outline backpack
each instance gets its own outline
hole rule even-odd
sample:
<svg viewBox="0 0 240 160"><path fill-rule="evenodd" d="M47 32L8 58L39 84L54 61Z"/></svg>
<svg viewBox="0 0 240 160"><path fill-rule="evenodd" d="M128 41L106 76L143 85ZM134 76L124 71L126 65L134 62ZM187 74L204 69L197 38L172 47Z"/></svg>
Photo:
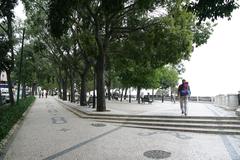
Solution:
<svg viewBox="0 0 240 160"><path fill-rule="evenodd" d="M188 82L184 82L180 87L180 94L181 96L185 96L190 95L190 91L189 87Z"/></svg>

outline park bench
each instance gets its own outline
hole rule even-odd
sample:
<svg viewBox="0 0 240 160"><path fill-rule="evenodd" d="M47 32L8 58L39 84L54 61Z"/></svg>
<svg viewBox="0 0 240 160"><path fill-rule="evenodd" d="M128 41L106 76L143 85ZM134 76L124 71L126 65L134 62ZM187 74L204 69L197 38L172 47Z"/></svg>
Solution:
<svg viewBox="0 0 240 160"><path fill-rule="evenodd" d="M119 99L119 94L115 92L114 94L113 92L112 99L117 100Z"/></svg>
<svg viewBox="0 0 240 160"><path fill-rule="evenodd" d="M153 101L147 96L143 96L145 97L141 98L142 103L149 102L147 103L152 103Z"/></svg>
<svg viewBox="0 0 240 160"><path fill-rule="evenodd" d="M114 100L118 100L119 96L118 95L114 95L113 98Z"/></svg>

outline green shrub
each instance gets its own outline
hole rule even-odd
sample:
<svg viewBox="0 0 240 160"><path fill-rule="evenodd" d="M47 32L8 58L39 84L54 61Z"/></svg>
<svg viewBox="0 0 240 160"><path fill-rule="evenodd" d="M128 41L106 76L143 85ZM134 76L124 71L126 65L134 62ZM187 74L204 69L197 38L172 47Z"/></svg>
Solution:
<svg viewBox="0 0 240 160"><path fill-rule="evenodd" d="M22 115L33 102L34 102L35 98L34 96L31 96L19 101L19 103L14 105L15 106L8 106L0 109L0 141L7 135L10 130L17 122L22 116Z"/></svg>

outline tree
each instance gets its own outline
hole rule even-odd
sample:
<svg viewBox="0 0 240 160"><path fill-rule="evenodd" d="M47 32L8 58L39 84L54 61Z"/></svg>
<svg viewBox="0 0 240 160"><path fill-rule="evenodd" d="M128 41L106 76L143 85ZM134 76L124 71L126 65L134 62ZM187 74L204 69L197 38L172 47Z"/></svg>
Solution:
<svg viewBox="0 0 240 160"><path fill-rule="evenodd" d="M147 45L144 49L151 59L152 64L154 68L170 63L178 64L182 58L186 59L189 57L192 50L192 43L193 39L191 31L192 24L194 24L193 18L189 14L182 6L186 1L169 2L152 0L148 1L139 0L137 1L117 1L113 0L95 1L87 1L83 0L79 1L71 0L66 5L64 0L53 0L50 4L49 20L51 33L57 37L61 37L62 33L67 33L71 25L71 16L76 15L74 14L80 15L82 22L89 24L89 31L94 35L97 48L97 88L98 98L97 111L106 111L106 106L104 96L105 70L106 58L110 54L109 47L112 41L117 38L127 38L131 32L142 31L150 28L152 30L147 37L149 38ZM155 10L157 8L161 8L166 14L156 18L150 17L148 13ZM168 56L168 54L175 55L174 57ZM78 25L77 27L82 27L82 25ZM171 20L170 16L174 17ZM168 24L167 27L163 25Z"/></svg>
<svg viewBox="0 0 240 160"><path fill-rule="evenodd" d="M195 43L199 45L204 42L207 38L200 37L201 33L197 33L198 29L193 30L194 26L194 18L191 13L187 13L185 10L181 10L178 6L174 6L169 8L169 15L162 18L156 18L153 20L159 22L151 27L133 32L129 34L127 38L122 40L117 41L114 47L110 48L111 53L112 52L116 51L116 55L113 54L114 63L120 78L123 84L126 84L137 88L137 96L140 103L140 92L141 88L155 88L159 87L159 77L156 76L156 69L161 68L168 64L176 65L183 59L188 59L192 50L192 45L194 42L194 37L196 33L200 34L195 36L200 40ZM203 34L209 35L211 33L209 32ZM119 56L119 52L121 52L122 57ZM204 25L201 27L205 29Z"/></svg>
<svg viewBox="0 0 240 160"><path fill-rule="evenodd" d="M97 111L105 111L106 109L104 89L105 79L104 75L105 63L105 59L108 52L109 43L111 39L118 36L127 31L139 29L150 25L146 19L145 24L133 26L135 28L130 28L122 22L126 21L126 17L130 17L132 15L139 14L138 18L142 17L148 10L153 9L155 4L159 4L159 2L151 1L144 2L142 1L134 1L133 3L122 1L105 0L103 1L87 1L83 0L81 1L77 1L71 0L66 7L65 1L61 0L51 1L50 8L50 13L49 17L50 21L51 31L54 35L58 37L62 35L62 33L68 29L69 16L75 11L81 15L83 19L87 21L91 25L98 49L97 62L97 99L98 97L97 106ZM81 7L81 10L78 9Z"/></svg>
<svg viewBox="0 0 240 160"><path fill-rule="evenodd" d="M14 42L13 23L14 16L13 11L14 8L17 2L17 0L1 0L0 3L0 33L2 34L1 37L6 37L2 39L4 39L7 40L3 43L6 43L2 46L5 46L3 51L1 53L1 57L3 57L1 60L1 66L0 68L6 71L7 75L9 92L10 100L10 102L13 106L14 102L12 87L11 73L14 67L14 48L13 50ZM7 42L7 46L6 44Z"/></svg>
<svg viewBox="0 0 240 160"><path fill-rule="evenodd" d="M66 91L67 85L70 81L71 95L71 101L74 101L74 83L78 80L80 87L80 96L81 98L80 105L86 105L86 87L87 75L91 66L93 66L95 61L94 53L96 52L96 48L94 40L94 36L93 39L90 32L84 28L89 28L89 26L87 23L83 23L77 14L73 14L70 18L71 18L71 26L68 32L59 39L49 36L49 33L45 26L47 25L46 20L47 7L48 1L36 0L32 1L24 0L24 2L27 12L29 31L31 31L32 38L33 38L47 48L48 53L44 55L58 68L57 74L59 80L59 93L61 93L61 88L63 88L64 94L63 98L66 99ZM80 25L85 27L79 28Z"/></svg>
<svg viewBox="0 0 240 160"><path fill-rule="evenodd" d="M198 0L196 1L191 1L189 5L188 3L187 6L188 10L194 13L198 17L199 23L206 20L206 19L210 19L213 21L217 20L220 16L220 18L227 17L230 19L231 18L231 14L233 10L238 8L239 6L236 1L237 0Z"/></svg>

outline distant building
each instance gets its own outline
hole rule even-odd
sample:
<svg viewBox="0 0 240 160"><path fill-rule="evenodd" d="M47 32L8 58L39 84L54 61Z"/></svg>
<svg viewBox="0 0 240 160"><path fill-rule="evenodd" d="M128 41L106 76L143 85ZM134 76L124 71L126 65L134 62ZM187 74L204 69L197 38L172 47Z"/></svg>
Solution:
<svg viewBox="0 0 240 160"><path fill-rule="evenodd" d="M3 92L8 92L7 78L6 72L0 72L0 91Z"/></svg>
<svg viewBox="0 0 240 160"><path fill-rule="evenodd" d="M0 77L0 83L6 83L7 81L7 76L6 72L1 72Z"/></svg>

